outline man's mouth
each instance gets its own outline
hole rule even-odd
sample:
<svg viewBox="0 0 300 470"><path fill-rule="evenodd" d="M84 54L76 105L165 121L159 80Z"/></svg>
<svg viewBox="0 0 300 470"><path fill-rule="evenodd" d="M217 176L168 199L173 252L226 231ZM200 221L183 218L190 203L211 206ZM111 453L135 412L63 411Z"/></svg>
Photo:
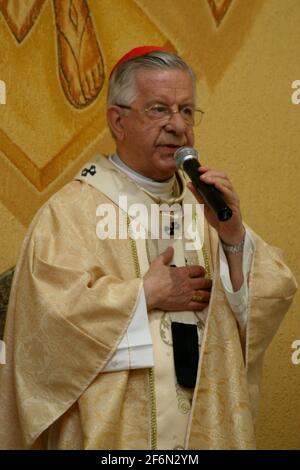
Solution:
<svg viewBox="0 0 300 470"><path fill-rule="evenodd" d="M167 144L159 144L158 147L167 149L171 151L172 151L176 152L175 151L183 145L169 144L165 143Z"/></svg>

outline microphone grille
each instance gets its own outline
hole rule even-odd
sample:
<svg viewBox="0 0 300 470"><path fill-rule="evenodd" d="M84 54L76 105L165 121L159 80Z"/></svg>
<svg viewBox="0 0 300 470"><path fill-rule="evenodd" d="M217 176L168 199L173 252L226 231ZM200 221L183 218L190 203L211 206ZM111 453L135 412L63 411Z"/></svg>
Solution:
<svg viewBox="0 0 300 470"><path fill-rule="evenodd" d="M180 168L186 159L193 158L198 160L198 153L194 148L190 147L181 147L174 152L174 156L177 168Z"/></svg>

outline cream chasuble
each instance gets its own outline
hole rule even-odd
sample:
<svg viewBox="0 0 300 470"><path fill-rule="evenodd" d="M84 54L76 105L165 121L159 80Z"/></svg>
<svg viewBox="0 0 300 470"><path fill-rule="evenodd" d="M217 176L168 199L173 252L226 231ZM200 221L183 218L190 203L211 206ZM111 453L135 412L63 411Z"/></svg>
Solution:
<svg viewBox="0 0 300 470"><path fill-rule="evenodd" d="M199 341L203 333L207 310L202 312L185 312L167 313L159 311L153 312L149 315L149 321L154 350L154 368L150 373L150 381L153 385L151 400L151 410L155 409L155 423L152 431L157 449L184 449L193 394L193 390L183 388L177 384L173 360L173 353L171 333L171 321L193 324L199 324ZM159 223L155 230L150 220L146 217L144 230L148 232L145 242L136 244L140 275L143 276L149 268L149 264L171 244L174 249L174 256L172 262L178 266L185 266L188 257L191 264L206 266L208 272L210 273L208 261L204 262L201 249L185 252L184 247L188 240L183 239L169 238L153 238L154 232L164 233L170 226L171 221L176 228L173 236L180 235L183 222L181 207L185 194L185 183L180 173L174 187L174 197L168 200L155 197L151 192L145 190L128 176L121 173L111 165L111 170L114 174L114 181L107 174L104 184L101 175L101 171L96 163L96 174L85 173L90 165L88 164L78 178L83 181L87 180L94 187L110 197L112 202L118 205L120 194L131 194L124 209L130 214L129 205L143 204L147 209L147 214L151 216L151 205L158 204L160 209L159 214ZM170 218L170 205L174 210Z"/></svg>
<svg viewBox="0 0 300 470"><path fill-rule="evenodd" d="M204 260L201 252L185 252L188 264L199 263L209 267L213 276L213 288L208 312L201 312L202 317L191 312L182 313L185 320L198 323L203 336L195 392L179 389L174 380L174 371L166 364L173 358L168 327L174 313L152 312L149 317L155 355L153 372L146 369L101 373L112 356L125 333L134 313L142 284L141 277L147 270L150 262L162 249L158 240L146 244L146 240L116 239L99 240L96 233L96 211L100 204L111 204L117 193L127 195L129 205L140 197L144 201L147 195L120 173L104 157L97 157L93 165L87 166L80 175L89 182L74 181L60 190L37 213L26 236L14 277L5 332L7 364L0 367L0 447L4 449L52 448L67 449L146 449L184 447L188 449L250 449L255 447L254 422L257 410L263 355L291 302L296 289L296 282L281 258L279 250L269 246L254 233L255 249L249 281L248 319L246 337L241 340L237 323L226 298L219 278L218 237L214 230L206 225L204 239ZM178 414L178 429L170 429L167 424L173 411ZM117 217L120 230L128 232L128 216ZM103 193L91 185L93 175L101 178ZM169 377L160 376L168 366Z"/></svg>

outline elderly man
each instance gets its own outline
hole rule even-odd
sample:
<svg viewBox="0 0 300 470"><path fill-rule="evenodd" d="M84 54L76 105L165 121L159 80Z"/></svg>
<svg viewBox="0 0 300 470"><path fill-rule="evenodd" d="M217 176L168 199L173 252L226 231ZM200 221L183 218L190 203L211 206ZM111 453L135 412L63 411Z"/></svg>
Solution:
<svg viewBox="0 0 300 470"><path fill-rule="evenodd" d="M141 47L125 55L114 68L110 78L107 113L108 124L116 142L116 153L108 158L99 155L85 166L76 178L57 193L41 208L31 224L15 274L6 326L7 365L1 369L1 448L97 449L255 449L254 419L256 415L263 354L291 303L296 287L295 280L275 249L270 247L243 224L237 195L228 177L222 172L204 167L199 170L199 179L214 185L223 195L233 214L227 222L220 222L211 209L205 206L205 221L198 210L194 218L194 239L182 230L186 214L180 210L187 203L197 208L202 201L183 172L176 170L174 154L179 147L194 145L193 129L203 114L195 104L195 75L180 57L157 47ZM148 214L134 222L133 209L142 204ZM153 207L157 208L155 221L149 219Z"/></svg>

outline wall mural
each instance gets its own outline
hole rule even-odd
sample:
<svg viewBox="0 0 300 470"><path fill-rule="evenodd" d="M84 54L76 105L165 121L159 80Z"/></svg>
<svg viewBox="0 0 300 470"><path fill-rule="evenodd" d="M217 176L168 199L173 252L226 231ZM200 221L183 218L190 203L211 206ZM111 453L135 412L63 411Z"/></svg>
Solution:
<svg viewBox="0 0 300 470"><path fill-rule="evenodd" d="M84 108L94 101L102 89L105 76L102 55L96 35L88 0L52 0L54 6L58 56L57 60L61 85L67 99L75 108ZM26 2L19 0L0 0L0 9L7 23L17 42L21 44L38 19L46 0L30 0ZM217 27L219 27L233 0L207 0Z"/></svg>
<svg viewBox="0 0 300 470"><path fill-rule="evenodd" d="M58 65L61 84L66 97L71 104L77 108L87 107L98 95L102 88L104 80L103 60L93 24L91 14L87 0L53 0L55 16L55 32L57 37L58 51ZM17 41L20 45L38 19L45 0L33 0L26 2L19 0L1 0L0 9Z"/></svg>
<svg viewBox="0 0 300 470"><path fill-rule="evenodd" d="M220 25L232 2L232 0L207 0L211 9L211 11L217 26L219 26Z"/></svg>

